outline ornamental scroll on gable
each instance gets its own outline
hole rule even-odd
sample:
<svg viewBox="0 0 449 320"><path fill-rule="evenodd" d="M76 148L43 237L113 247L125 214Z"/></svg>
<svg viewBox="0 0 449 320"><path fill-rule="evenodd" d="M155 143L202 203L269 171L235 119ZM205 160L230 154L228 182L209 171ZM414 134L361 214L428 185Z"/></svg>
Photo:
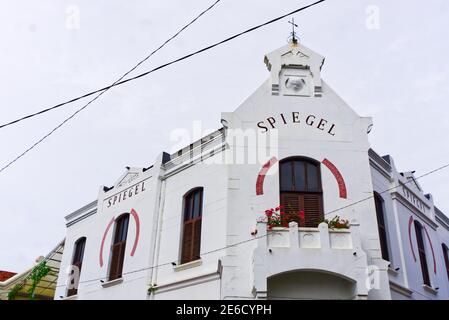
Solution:
<svg viewBox="0 0 449 320"><path fill-rule="evenodd" d="M140 173L142 169L140 168L129 168L116 182L114 185L116 188L120 188L131 184L137 179L139 178L139 173Z"/></svg>
<svg viewBox="0 0 449 320"><path fill-rule="evenodd" d="M293 42L281 48L266 55L264 60L267 67L271 74L271 87L272 95L296 96L311 97L309 96L322 97L322 82L320 72L325 60L325 58L300 44Z"/></svg>

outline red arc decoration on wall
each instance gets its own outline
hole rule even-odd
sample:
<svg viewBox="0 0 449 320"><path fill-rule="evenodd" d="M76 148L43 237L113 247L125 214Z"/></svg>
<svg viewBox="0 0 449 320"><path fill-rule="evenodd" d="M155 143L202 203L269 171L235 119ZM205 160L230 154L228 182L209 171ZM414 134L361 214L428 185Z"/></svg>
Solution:
<svg viewBox="0 0 449 320"><path fill-rule="evenodd" d="M99 262L101 268L103 265L103 249L105 240L110 228L112 228L111 227L115 220L114 218L114 216L108 224L103 235L101 244L100 249Z"/></svg>
<svg viewBox="0 0 449 320"><path fill-rule="evenodd" d="M337 182L339 189L339 194L340 198L347 199L347 190L346 186L345 181L342 175L335 165L327 159L324 159L322 162L331 172L334 176ZM267 173L272 166L278 162L278 158L274 157L262 166L262 168L258 175L256 183L256 195L263 195L264 193L263 189L265 177Z"/></svg>
<svg viewBox="0 0 449 320"><path fill-rule="evenodd" d="M134 209L131 209L130 215L132 216L135 222L136 228L136 234L130 256L134 256L138 243L140 235L140 221L139 217L137 213ZM108 224L104 232L102 239L101 246L100 245L99 261L100 267L102 267L104 263L103 258L104 244L108 233L115 220L114 216Z"/></svg>
<svg viewBox="0 0 449 320"><path fill-rule="evenodd" d="M417 261L412 241L411 230L412 225L414 220L412 216L411 215L409 221L408 225L409 241L410 246L413 256L415 262Z"/></svg>
<svg viewBox="0 0 449 320"><path fill-rule="evenodd" d="M264 193L263 189L264 181L266 175L269 170L272 166L278 162L278 160L276 157L272 157L268 162L264 164L258 175L256 183L256 195L263 195Z"/></svg>
<svg viewBox="0 0 449 320"><path fill-rule="evenodd" d="M434 250L432 242L429 234L425 226L423 224L423 228L427 238L428 239L432 255L433 260L433 264L434 268L433 269L435 275L437 272L436 259ZM411 249L415 263L417 260L414 250L411 233L411 227L414 221L413 217L411 216L410 216L408 229L409 235L409 240Z"/></svg>
<svg viewBox="0 0 449 320"><path fill-rule="evenodd" d="M136 250L139 239L140 233L140 222L139 217L137 213L134 209L131 209L131 213L130 213L133 217L135 221L136 229L136 233L134 242L132 250L130 255L133 256L134 256L135 250Z"/></svg>
<svg viewBox="0 0 449 320"><path fill-rule="evenodd" d="M347 190L346 186L345 181L342 175L335 165L327 159L324 159L322 162L331 172L334 176L337 182L339 190L339 194L340 198L347 199Z"/></svg>

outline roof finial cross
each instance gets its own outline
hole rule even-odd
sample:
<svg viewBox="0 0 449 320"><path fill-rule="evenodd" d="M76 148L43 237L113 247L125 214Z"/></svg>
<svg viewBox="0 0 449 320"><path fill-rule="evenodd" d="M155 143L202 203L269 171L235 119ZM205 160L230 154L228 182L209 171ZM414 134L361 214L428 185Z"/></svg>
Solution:
<svg viewBox="0 0 449 320"><path fill-rule="evenodd" d="M298 26L299 25L295 24L294 17L292 17L291 21L287 21L292 25L292 30L291 34L292 38L292 42L296 44L297 42L295 27L296 29Z"/></svg>

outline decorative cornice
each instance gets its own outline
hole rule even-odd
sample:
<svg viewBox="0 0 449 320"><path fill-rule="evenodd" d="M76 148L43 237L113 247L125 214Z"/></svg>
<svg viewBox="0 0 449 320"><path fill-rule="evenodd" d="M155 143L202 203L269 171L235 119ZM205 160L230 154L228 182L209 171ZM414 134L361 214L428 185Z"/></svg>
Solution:
<svg viewBox="0 0 449 320"><path fill-rule="evenodd" d="M374 169L387 179L390 182L394 182L394 178L375 161L370 158L369 160L370 166L370 167Z"/></svg>
<svg viewBox="0 0 449 320"><path fill-rule="evenodd" d="M89 211L94 208L96 209L97 205L97 200L96 200L82 207L66 216L65 215L65 220L68 221L69 221L86 212L87 211Z"/></svg>
<svg viewBox="0 0 449 320"><path fill-rule="evenodd" d="M411 182L402 176L400 175L398 176L399 180L399 184L398 188L403 188L405 189L417 199L419 200L430 210L433 205L432 201L429 200L422 192L423 191L417 192L409 187L410 183Z"/></svg>
<svg viewBox="0 0 449 320"><path fill-rule="evenodd" d="M383 158L372 149L371 148L368 150L368 154L371 160L381 167L381 168L387 172L390 177L390 175L392 171L392 169L391 165Z"/></svg>
<svg viewBox="0 0 449 320"><path fill-rule="evenodd" d="M66 226L69 227L93 215L97 212L97 208L94 209L77 218L66 223Z"/></svg>
<svg viewBox="0 0 449 320"><path fill-rule="evenodd" d="M392 199L398 201L409 209L413 213L422 220L433 229L434 229L435 231L438 226L434 221L411 204L410 203L402 194L396 191L391 193Z"/></svg>
<svg viewBox="0 0 449 320"><path fill-rule="evenodd" d="M81 208L66 216L65 219L67 221L66 226L68 227L96 213L97 211L97 200L96 200Z"/></svg>
<svg viewBox="0 0 449 320"><path fill-rule="evenodd" d="M226 143L222 143L217 147L213 149L209 149L205 152L195 157L191 158L190 157L190 161L184 161L184 162L177 165L174 165L168 162L169 165L164 167L167 171L161 179L163 180L180 172L198 163L202 162L202 161L222 152L226 149L227 144ZM173 167L170 167L170 165L173 165Z"/></svg>

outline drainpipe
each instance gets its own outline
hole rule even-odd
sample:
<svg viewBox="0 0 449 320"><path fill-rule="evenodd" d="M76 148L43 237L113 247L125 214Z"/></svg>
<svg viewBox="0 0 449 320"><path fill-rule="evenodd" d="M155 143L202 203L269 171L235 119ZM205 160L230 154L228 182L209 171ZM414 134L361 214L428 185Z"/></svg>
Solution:
<svg viewBox="0 0 449 320"><path fill-rule="evenodd" d="M164 179L162 177L161 184L159 189L159 193L157 197L157 205L155 206L157 217L154 223L153 231L155 234L154 238L154 243L153 252L149 266L149 273L148 271L149 279L149 285L157 284L157 279L158 267L156 267L159 263L159 257L161 237L162 226L164 209L165 205L165 200L166 180ZM162 156L162 161L158 161L160 167L157 179L161 179L164 169L161 167L164 163L164 153ZM151 294L150 299L154 300L154 294Z"/></svg>
<svg viewBox="0 0 449 320"><path fill-rule="evenodd" d="M403 273L404 285L407 288L409 288L409 283L408 276L407 267L405 259L405 255L403 243L403 239L402 235L400 222L399 220L397 204L397 200L393 199L392 198L393 205L393 209L395 221L396 232L398 240L399 251L401 263L402 273Z"/></svg>

